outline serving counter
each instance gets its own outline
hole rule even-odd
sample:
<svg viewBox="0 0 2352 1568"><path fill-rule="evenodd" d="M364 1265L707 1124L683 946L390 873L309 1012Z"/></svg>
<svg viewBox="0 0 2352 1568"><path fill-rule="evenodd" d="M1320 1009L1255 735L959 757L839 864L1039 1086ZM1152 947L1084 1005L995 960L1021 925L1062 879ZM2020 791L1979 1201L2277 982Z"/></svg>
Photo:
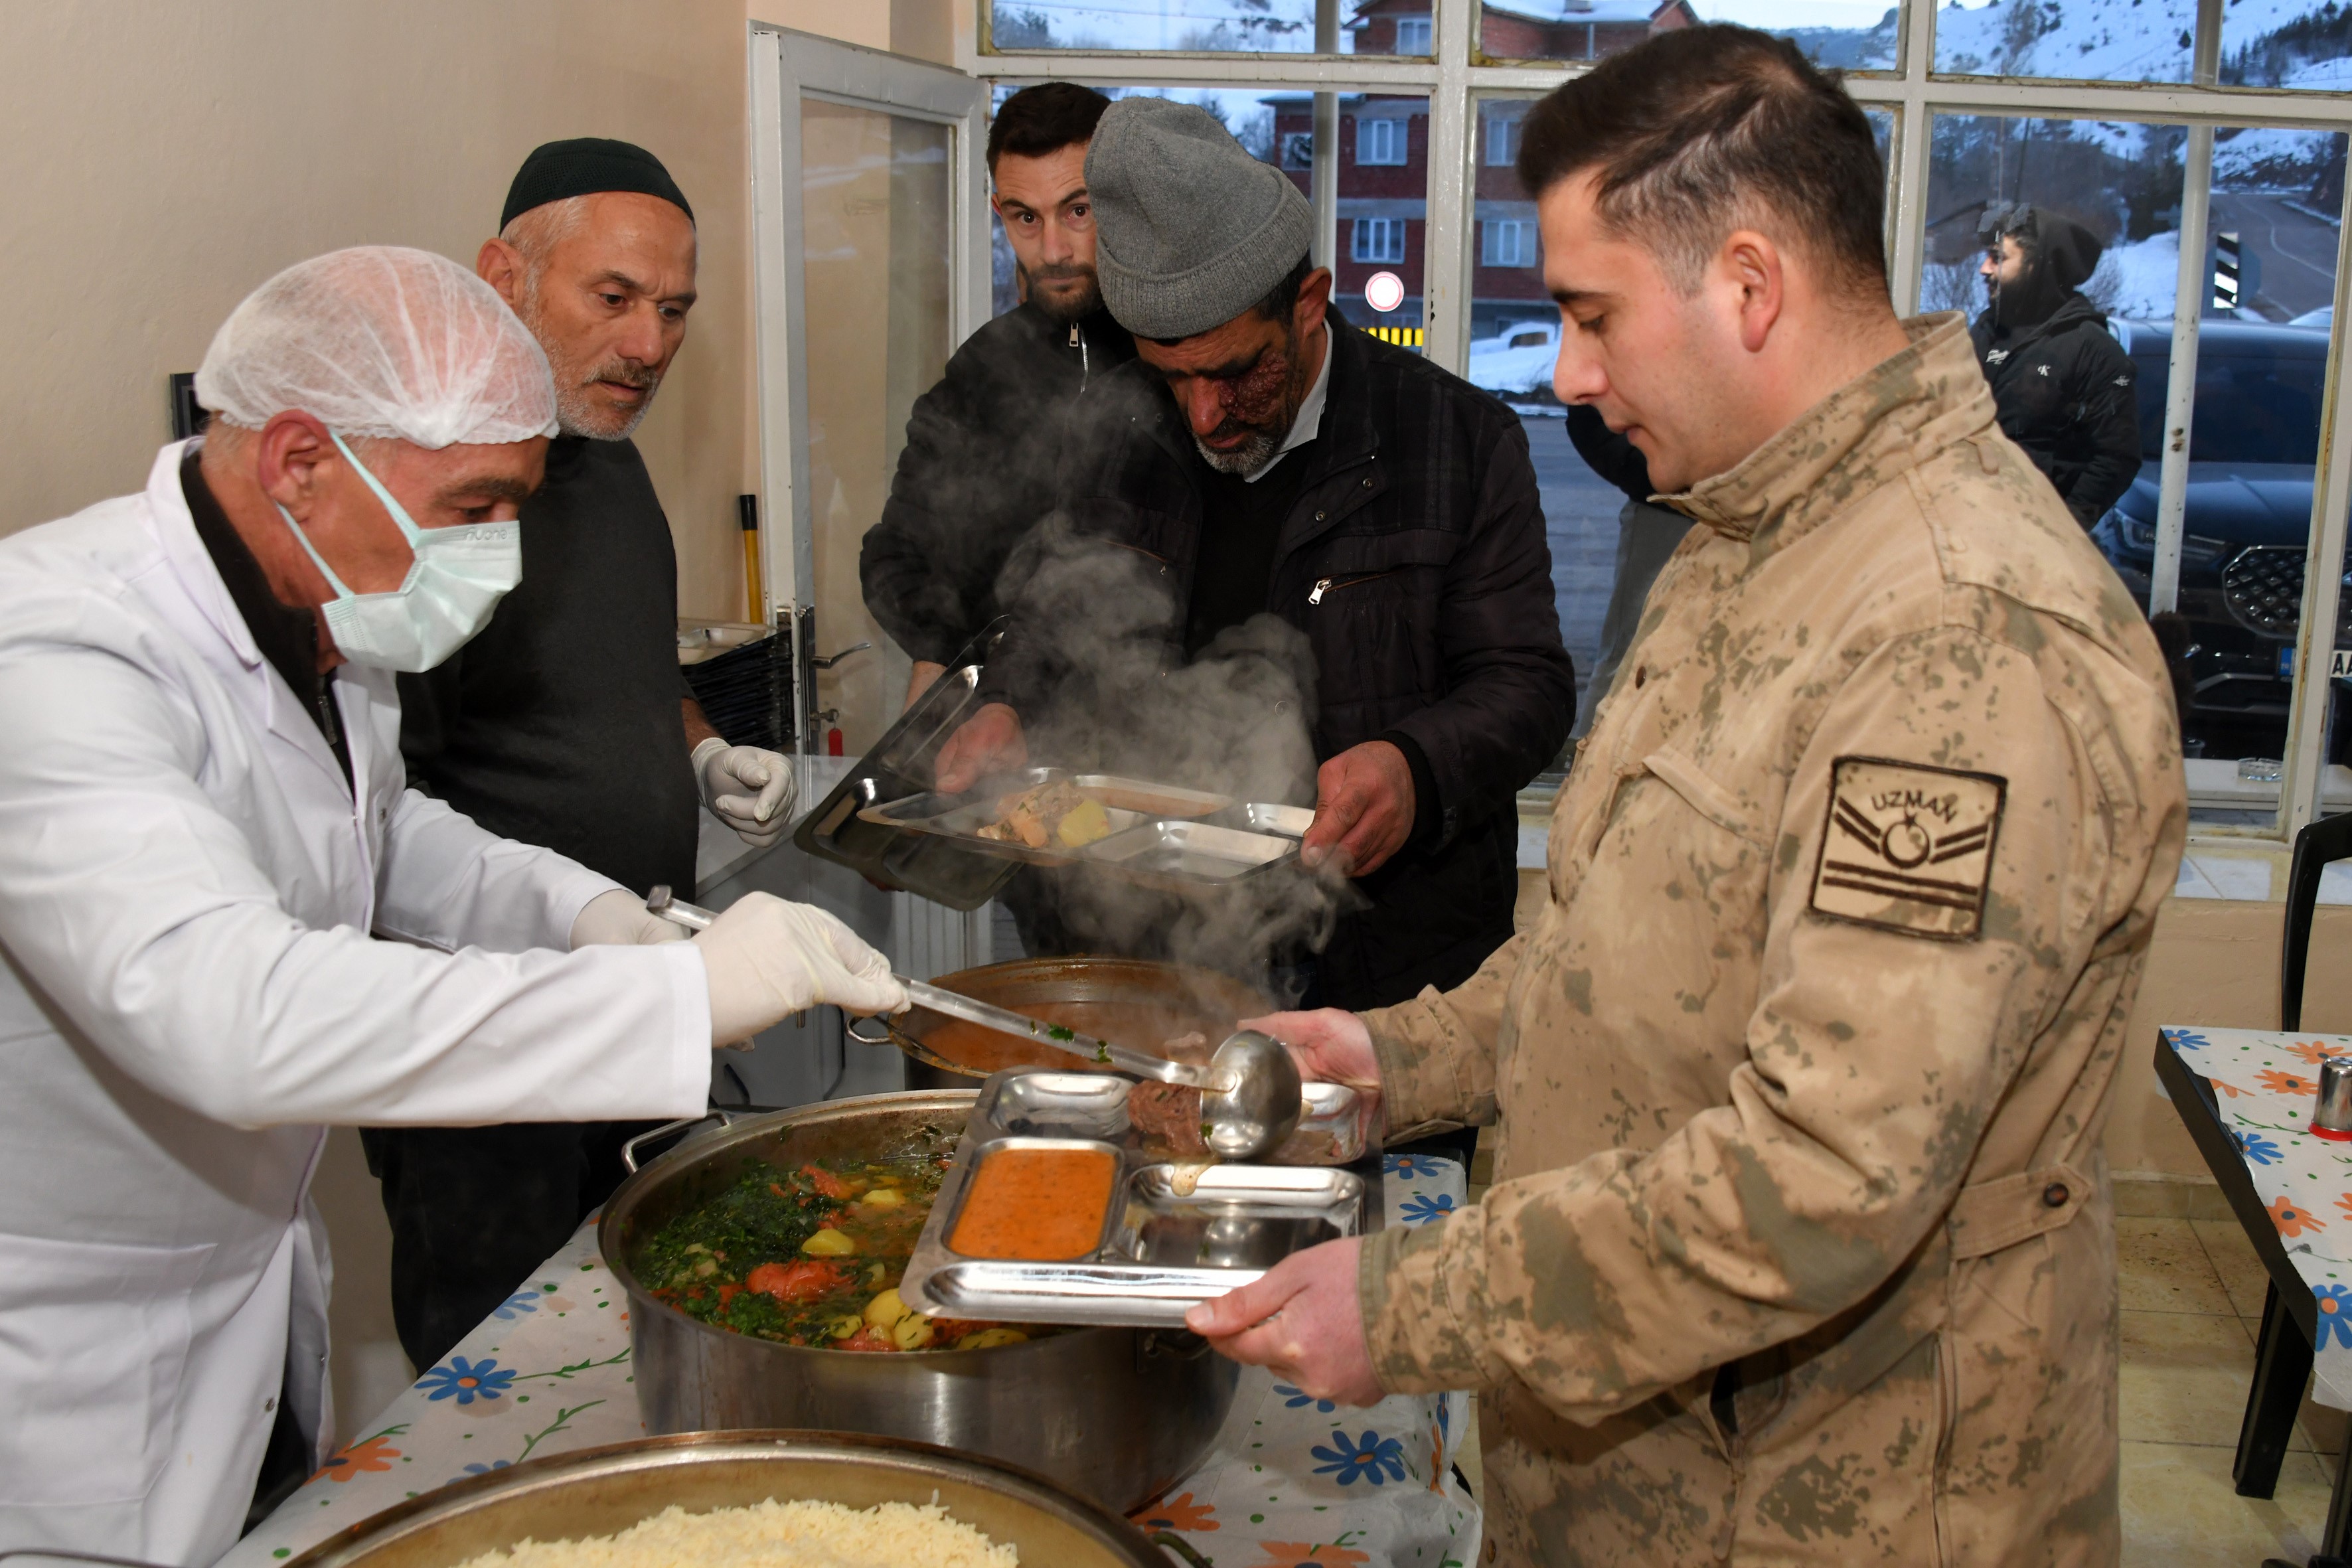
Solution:
<svg viewBox="0 0 2352 1568"><path fill-rule="evenodd" d="M598 1257L593 1218L494 1314L331 1458L324 1468L222 1560L221 1568L271 1568L346 1526L446 1483L532 1458L646 1436L634 1380L625 1299ZM1174 1538L1169 1560L1263 1568L1300 1563L1466 1568L1479 1560L1481 1512L1452 1473L1469 1409L1465 1395L1393 1396L1362 1411L1316 1401L1255 1368L1245 1370L1230 1415L1204 1463L1133 1516L1148 1533ZM1467 1183L1459 1163L1420 1156L1387 1158L1381 1189L1389 1225L1425 1225L1465 1205Z"/></svg>

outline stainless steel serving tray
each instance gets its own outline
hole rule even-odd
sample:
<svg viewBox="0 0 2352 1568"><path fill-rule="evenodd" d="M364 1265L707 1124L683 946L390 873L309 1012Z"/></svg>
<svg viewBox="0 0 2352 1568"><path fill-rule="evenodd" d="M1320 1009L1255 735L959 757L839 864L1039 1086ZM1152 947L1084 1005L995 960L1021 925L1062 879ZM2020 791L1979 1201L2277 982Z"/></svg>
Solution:
<svg viewBox="0 0 2352 1568"><path fill-rule="evenodd" d="M1038 767L992 778L976 789L954 795L928 791L867 805L856 812L861 821L898 832L949 840L976 853L1035 864L1096 864L1146 881L1182 888L1220 888L1259 875L1297 857L1297 836L1243 826L1215 826L1200 819L1254 823L1253 813L1301 813L1311 822L1312 813L1302 808L1236 804L1232 796L1114 775ZM1113 832L1108 837L1074 849L982 837L978 829L997 820L997 806L1003 797L1060 779L1103 805Z"/></svg>
<svg viewBox="0 0 2352 1568"><path fill-rule="evenodd" d="M1216 885L1233 883L1264 872L1298 855L1299 841L1284 837L1194 822L1153 821L1133 826L1087 846L1080 857L1088 862L1115 868L1135 876L1155 879Z"/></svg>
<svg viewBox="0 0 2352 1568"><path fill-rule="evenodd" d="M1217 1165L1183 1167L1143 1148L1127 1123L1125 1094L1104 1087L1129 1081L1098 1074L1027 1068L995 1073L984 1085L899 1288L906 1303L919 1312L961 1318L1152 1328L1178 1328L1190 1307L1253 1281L1283 1258L1310 1246L1377 1228L1378 1212L1363 1179L1352 1172L1322 1165ZM1119 1163L1096 1247L1077 1259L1041 1262L966 1257L948 1246L981 1162L996 1149L1114 1149Z"/></svg>

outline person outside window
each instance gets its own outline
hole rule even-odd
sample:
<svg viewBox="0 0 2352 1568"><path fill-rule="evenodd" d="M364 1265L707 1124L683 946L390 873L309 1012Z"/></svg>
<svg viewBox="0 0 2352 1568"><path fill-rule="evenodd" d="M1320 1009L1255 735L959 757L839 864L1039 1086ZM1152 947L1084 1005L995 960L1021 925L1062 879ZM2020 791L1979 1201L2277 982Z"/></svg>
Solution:
<svg viewBox="0 0 2352 1568"><path fill-rule="evenodd" d="M2108 331L2105 314L2080 291L2096 267L2103 247L2088 229L2055 212L2021 204L1997 204L1987 209L1979 229L1987 249L1979 269L1987 285L1989 304L1971 327L1971 338L1994 396L2000 427L2050 479L2075 520L2088 530L2129 488L2142 463L2134 363Z"/></svg>

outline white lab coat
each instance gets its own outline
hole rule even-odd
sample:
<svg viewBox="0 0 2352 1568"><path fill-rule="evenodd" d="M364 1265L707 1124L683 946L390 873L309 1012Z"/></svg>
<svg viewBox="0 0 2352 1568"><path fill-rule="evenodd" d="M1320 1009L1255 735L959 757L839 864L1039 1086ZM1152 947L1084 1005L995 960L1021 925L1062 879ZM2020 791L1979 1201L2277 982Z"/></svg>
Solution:
<svg viewBox="0 0 2352 1568"><path fill-rule="evenodd" d="M312 719L257 649L197 535L181 492L178 444L160 453L145 490L0 542L0 1546L57 1545L173 1563L209 1563L236 1539L283 1385L307 1433L328 1434L325 1235L306 1192L328 1122L449 1124L667 1117L699 1112L709 1093L709 1033L705 971L692 943L562 951L580 907L615 885L551 852L499 839L404 784L394 678L345 665L333 681L359 789L357 802Z"/></svg>

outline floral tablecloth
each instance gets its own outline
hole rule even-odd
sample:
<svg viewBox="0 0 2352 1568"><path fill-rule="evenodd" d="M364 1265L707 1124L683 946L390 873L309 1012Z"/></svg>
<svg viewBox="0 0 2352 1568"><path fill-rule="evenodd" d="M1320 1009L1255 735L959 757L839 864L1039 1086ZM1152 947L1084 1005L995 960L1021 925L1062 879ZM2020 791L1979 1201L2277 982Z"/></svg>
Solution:
<svg viewBox="0 0 2352 1568"><path fill-rule="evenodd" d="M2239 1151L2290 1258L2316 1300L2314 1398L2332 1407L2352 1409L2352 1143L2321 1139L2308 1131L2317 1092L2318 1063L2329 1057L2352 1058L2352 1037L2245 1029L2164 1027L2160 1033L2185 1066L2210 1083L2222 1124Z"/></svg>
<svg viewBox="0 0 2352 1568"><path fill-rule="evenodd" d="M432 1489L536 1457L632 1439L646 1433L635 1394L625 1298L597 1256L593 1220L496 1312L341 1449L298 1492L221 1560L221 1568L268 1568L349 1525ZM1204 1465L1133 1517L1149 1533L1173 1532L1215 1568L1390 1564L1462 1568L1478 1562L1482 1521L1478 1507L1453 1475L1453 1455L1469 1415L1467 1395L1393 1396L1362 1411L1316 1400L1255 1369L1245 1369L1232 1412ZM1428 1224L1466 1202L1465 1174L1457 1162L1417 1156L1388 1156L1383 1184L1388 1225Z"/></svg>

